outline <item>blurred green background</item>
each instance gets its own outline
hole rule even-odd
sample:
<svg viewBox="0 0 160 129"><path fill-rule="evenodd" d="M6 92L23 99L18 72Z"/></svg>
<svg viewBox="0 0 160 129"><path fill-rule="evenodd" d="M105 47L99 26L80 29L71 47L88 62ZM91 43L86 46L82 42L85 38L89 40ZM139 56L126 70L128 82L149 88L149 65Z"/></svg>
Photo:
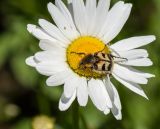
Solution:
<svg viewBox="0 0 160 129"><path fill-rule="evenodd" d="M26 57L32 55L39 50L38 45L38 40L28 33L25 26L29 23L37 24L38 18L43 18L52 21L46 6L49 0L0 0L0 129L32 129L32 124L43 124L43 122L52 125L50 128L40 128L36 127L33 129L50 129L53 125L55 129L72 129L72 106L67 112L60 112L58 109L58 101L62 92L62 87L55 88L47 87L44 80L47 78L39 74L32 68L26 65L25 62ZM80 123L82 129L160 129L159 123L160 121L160 82L159 78L160 74L160 37L159 39L160 31L160 0L126 0L124 1L133 3L133 7L131 15L127 23L120 34L114 41L132 36L147 35L153 34L157 36L157 41L145 47L150 52L150 58L154 61L154 66L147 68L140 68L144 71L154 73L157 77L150 80L147 86L142 86L150 99L149 101L133 93L116 82L114 81L119 92L123 108L122 112L123 116L123 121L118 121L110 114L106 116L95 108L91 102L88 103L87 107L80 109L82 115ZM50 118L38 117L43 120L37 119L37 123L33 121L40 115L44 115ZM112 0L112 5L119 0ZM54 3L54 0L50 1Z"/></svg>

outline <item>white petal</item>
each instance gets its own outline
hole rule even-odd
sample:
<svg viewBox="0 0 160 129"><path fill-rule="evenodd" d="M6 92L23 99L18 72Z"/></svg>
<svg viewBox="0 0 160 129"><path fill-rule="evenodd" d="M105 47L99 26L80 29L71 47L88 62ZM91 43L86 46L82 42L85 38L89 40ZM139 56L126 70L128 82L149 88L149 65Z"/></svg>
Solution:
<svg viewBox="0 0 160 129"><path fill-rule="evenodd" d="M70 98L79 85L81 85L81 80L79 76L72 72L71 73L71 74L67 79L65 82L64 87L64 95L69 98Z"/></svg>
<svg viewBox="0 0 160 129"><path fill-rule="evenodd" d="M106 19L105 24L102 29L99 35L106 43L108 43L117 36L123 27L127 20L130 14L132 6L132 4L125 4L121 1L119 2L110 10Z"/></svg>
<svg viewBox="0 0 160 129"><path fill-rule="evenodd" d="M59 109L62 111L66 111L70 106L75 99L76 97L76 93L75 91L71 98L64 97L66 96L63 94L59 102Z"/></svg>
<svg viewBox="0 0 160 129"><path fill-rule="evenodd" d="M112 89L113 87L114 95L114 101L113 108L111 110L113 114L117 120L121 120L122 119L122 115L121 110L122 108L119 95L117 90L113 84L111 82Z"/></svg>
<svg viewBox="0 0 160 129"><path fill-rule="evenodd" d="M86 9L84 3L84 1L82 0L72 0L73 8L74 18L76 26L81 34L82 35L86 35L87 33L87 22Z"/></svg>
<svg viewBox="0 0 160 129"><path fill-rule="evenodd" d="M132 49L134 50L124 51L119 51L121 52L115 51L119 54L116 56L124 57L122 58L127 58L129 60L140 58L148 57L148 52L146 50L142 49Z"/></svg>
<svg viewBox="0 0 160 129"><path fill-rule="evenodd" d="M37 63L38 63L40 62L36 60L34 56L30 56L32 57L28 57L25 62L26 62L27 65L34 67L36 67Z"/></svg>
<svg viewBox="0 0 160 129"><path fill-rule="evenodd" d="M71 13L69 11L65 5L61 0L55 0L55 3L56 5L63 14L67 21L69 21L69 23L72 29L76 30L75 24L74 24ZM78 32L77 33L79 36Z"/></svg>
<svg viewBox="0 0 160 129"><path fill-rule="evenodd" d="M81 82L79 86L77 88L77 96L78 102L80 106L86 106L88 101L88 94L87 81L85 78L81 78L80 82L81 80Z"/></svg>
<svg viewBox="0 0 160 129"><path fill-rule="evenodd" d="M124 65L135 66L149 66L153 65L153 62L148 58L142 58L140 59L130 60L122 62L120 63Z"/></svg>
<svg viewBox="0 0 160 129"><path fill-rule="evenodd" d="M51 15L54 20L54 21L60 30L63 32L65 36L71 40L74 40L76 37L77 39L78 33L74 28L73 29L70 23L63 14L64 13L61 13L59 9L54 5L51 3L48 4L48 9Z"/></svg>
<svg viewBox="0 0 160 129"><path fill-rule="evenodd" d="M65 54L60 51L58 53L58 50L54 51L45 51L37 52L35 55L35 57L38 61L43 62L50 62L48 61L53 62L58 62L56 61L61 62L65 62Z"/></svg>
<svg viewBox="0 0 160 129"><path fill-rule="evenodd" d="M104 111L104 114L107 115L110 113L110 108L107 107Z"/></svg>
<svg viewBox="0 0 160 129"><path fill-rule="evenodd" d="M113 70L113 74L114 74L123 79L126 80L136 83L143 84L147 84L148 80L147 79L143 77L138 75L139 74L135 74L135 72L131 71L125 67L121 66L117 64L115 64Z"/></svg>
<svg viewBox="0 0 160 129"><path fill-rule="evenodd" d="M127 68L132 71L136 73L134 74L137 74L146 78L151 78L156 76L154 75L149 73L145 73L141 71L140 71L128 66Z"/></svg>
<svg viewBox="0 0 160 129"><path fill-rule="evenodd" d="M119 15L119 13L117 13L119 10L124 8L124 2L122 1L117 2L112 8L111 8L107 14L107 16L104 20L103 18L104 23L99 33L98 34L99 37L105 36L104 35L106 32L106 27L108 29L109 28L109 24L112 24L108 22L112 22L110 20L113 16L113 18L116 17L114 18L118 17L115 15Z"/></svg>
<svg viewBox="0 0 160 129"><path fill-rule="evenodd" d="M100 31L101 30L103 25L104 25L106 17L107 17L108 12L110 5L110 0L99 0L96 12L95 25L95 27L93 31L93 35L97 36L97 35Z"/></svg>
<svg viewBox="0 0 160 129"><path fill-rule="evenodd" d="M117 120L122 120L122 115L121 110L118 110L115 106L115 104L111 110L113 114Z"/></svg>
<svg viewBox="0 0 160 129"><path fill-rule="evenodd" d="M115 106L120 110L122 109L120 100L118 92L115 87L111 82L109 77L108 76L105 80L106 87L112 102L112 104L113 102Z"/></svg>
<svg viewBox="0 0 160 129"><path fill-rule="evenodd" d="M117 90L113 84L111 82L112 89L113 87L114 95L114 103L117 109L120 110L122 109L120 98Z"/></svg>
<svg viewBox="0 0 160 129"><path fill-rule="evenodd" d="M67 66L66 66L65 62L40 62L42 63L38 63L36 66L36 69L40 74L48 76L51 76L58 72L66 70Z"/></svg>
<svg viewBox="0 0 160 129"><path fill-rule="evenodd" d="M121 109L122 109L120 100L118 92L115 87L111 82L109 77L108 76L105 80L106 87L111 99L112 103L113 106L111 110L113 114L116 118L117 119L121 119L122 117L121 113Z"/></svg>
<svg viewBox="0 0 160 129"><path fill-rule="evenodd" d="M144 92L143 90L138 84L127 81L120 78L114 74L113 73L114 78L120 82L121 83L132 91L146 98L147 100L148 98Z"/></svg>
<svg viewBox="0 0 160 129"><path fill-rule="evenodd" d="M90 97L93 103L99 110L104 111L107 105L110 109L112 107L112 103L105 87L102 81L100 80L95 80L93 79L89 81L88 84L88 88Z"/></svg>
<svg viewBox="0 0 160 129"><path fill-rule="evenodd" d="M64 48L59 45L59 43L52 42L48 40L41 40L39 44L39 47L43 50L49 51L47 50L52 51L58 51L56 50L63 51L61 50L65 51Z"/></svg>
<svg viewBox="0 0 160 129"><path fill-rule="evenodd" d="M96 25L96 20L95 22L96 18L96 0L87 0L86 2L86 6L87 20L87 31L88 35L92 35L94 30L94 28Z"/></svg>
<svg viewBox="0 0 160 129"><path fill-rule="evenodd" d="M56 42L58 43L63 46L64 46L70 42L62 33L56 26L49 22L43 19L39 19L39 25L49 34L54 38L58 40L60 42Z"/></svg>
<svg viewBox="0 0 160 129"><path fill-rule="evenodd" d="M114 93L113 89L111 85L110 79L107 75L107 78L103 81L105 81L105 85L109 95L112 102L114 102Z"/></svg>
<svg viewBox="0 0 160 129"><path fill-rule="evenodd" d="M49 40L55 42L57 42L57 40L48 35L46 32L43 32L45 31L40 28L34 25L30 24L27 25L27 30L37 38L40 40L45 40L43 39Z"/></svg>
<svg viewBox="0 0 160 129"><path fill-rule="evenodd" d="M156 38L155 36L140 36L138 37L134 37L122 40L112 45L111 48L115 50L116 51L125 51L140 47L148 44L154 41Z"/></svg>
<svg viewBox="0 0 160 129"><path fill-rule="evenodd" d="M70 73L70 71L69 73L66 69L66 71L64 71L56 73L48 78L46 82L48 86L58 86L64 84L66 80Z"/></svg>

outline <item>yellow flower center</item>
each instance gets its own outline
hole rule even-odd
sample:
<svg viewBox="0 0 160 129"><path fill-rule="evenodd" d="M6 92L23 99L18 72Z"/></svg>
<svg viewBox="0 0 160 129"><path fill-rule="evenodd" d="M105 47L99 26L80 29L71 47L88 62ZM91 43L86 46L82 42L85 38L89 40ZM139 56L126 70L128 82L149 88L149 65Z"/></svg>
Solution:
<svg viewBox="0 0 160 129"><path fill-rule="evenodd" d="M87 67L86 69L86 67L82 69L80 66L80 63L82 63L82 61L87 55L91 54L93 55L94 53L103 51L107 54L110 54L110 50L108 46L103 43L102 41L97 38L88 36L83 36L85 37L81 37L73 41L68 47L66 53L67 51L67 62L72 70L76 73L81 76L84 76L88 78L100 78L104 76L105 74L100 72L96 72L92 69Z"/></svg>

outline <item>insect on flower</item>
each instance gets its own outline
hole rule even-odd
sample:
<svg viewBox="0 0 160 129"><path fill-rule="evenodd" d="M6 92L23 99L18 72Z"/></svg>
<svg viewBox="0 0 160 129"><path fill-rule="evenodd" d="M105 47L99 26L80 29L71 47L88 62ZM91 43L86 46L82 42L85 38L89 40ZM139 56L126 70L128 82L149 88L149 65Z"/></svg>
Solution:
<svg viewBox="0 0 160 129"><path fill-rule="evenodd" d="M78 69L85 70L87 69L96 73L103 75L105 75L105 76L109 74L110 76L112 73L114 62L114 58L118 58L122 60L118 61L118 62L127 61L127 58L118 57L114 56L111 54L109 54L105 53L105 49L106 45L103 50L96 52L92 54L88 54L82 53L71 52L71 53L80 55L81 56L83 55L84 56L79 63Z"/></svg>
<svg viewBox="0 0 160 129"><path fill-rule="evenodd" d="M123 118L121 112L122 109L118 91L110 79L112 77L114 78L126 87L136 93L146 98L148 98L139 84L147 84L149 78L154 77L154 75L137 70L135 67L142 66L150 66L154 63L148 58L148 52L144 49L140 49L138 48L153 42L156 38L154 35L133 37L121 40L113 44L109 44L120 32L130 15L132 4L121 1L117 2L110 10L110 0L86 0L86 3L82 0L68 0L68 4L67 6L60 0L55 0L55 5L51 3L48 4L48 10L52 17L55 23L55 25L43 19L39 19L39 26L29 24L27 27L28 31L40 40L39 46L43 50L26 59L27 64L35 68L39 73L49 77L46 82L48 86L60 86L64 84L64 90L59 102L59 109L63 111L67 110L75 99L77 99L80 106L86 106L88 102L88 98L89 96L95 106L106 115L111 111L115 118L119 120Z"/></svg>

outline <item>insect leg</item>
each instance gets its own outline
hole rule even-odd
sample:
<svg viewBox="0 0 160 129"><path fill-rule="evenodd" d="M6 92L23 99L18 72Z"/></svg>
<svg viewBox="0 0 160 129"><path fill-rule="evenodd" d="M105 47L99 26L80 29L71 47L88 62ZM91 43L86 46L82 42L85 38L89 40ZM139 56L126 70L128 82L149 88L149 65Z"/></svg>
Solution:
<svg viewBox="0 0 160 129"><path fill-rule="evenodd" d="M102 74L107 74L112 75L112 71L104 70L92 70L95 72L100 74L104 73Z"/></svg>

